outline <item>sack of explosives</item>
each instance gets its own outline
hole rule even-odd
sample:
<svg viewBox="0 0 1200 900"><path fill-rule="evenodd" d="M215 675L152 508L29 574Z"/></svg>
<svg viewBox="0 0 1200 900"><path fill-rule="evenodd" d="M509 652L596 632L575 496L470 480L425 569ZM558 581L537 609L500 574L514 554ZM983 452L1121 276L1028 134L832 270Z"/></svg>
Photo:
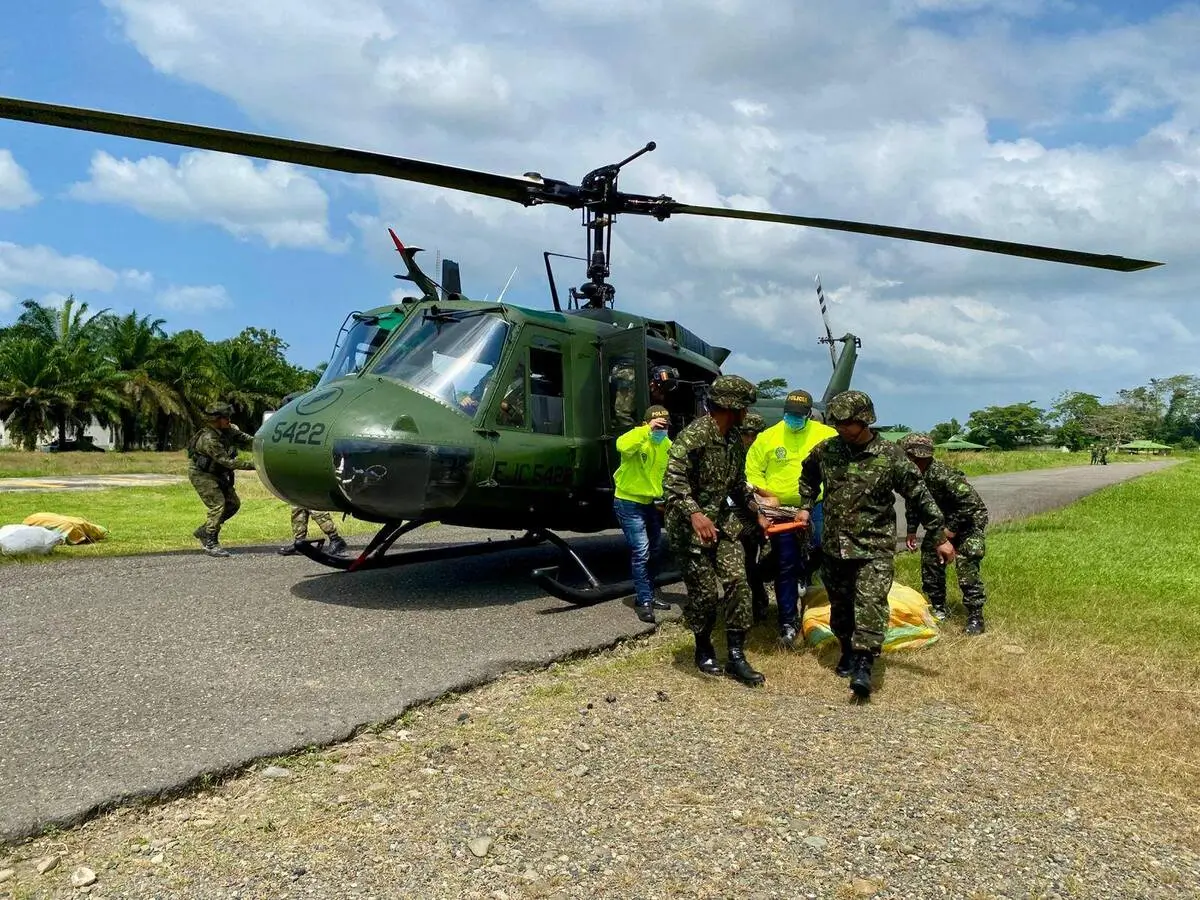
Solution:
<svg viewBox="0 0 1200 900"><path fill-rule="evenodd" d="M24 525L35 525L54 530L63 535L66 543L72 545L97 542L106 538L109 532L105 527L88 521L80 517L43 512L32 514L24 519Z"/></svg>
<svg viewBox="0 0 1200 900"><path fill-rule="evenodd" d="M893 582L888 594L889 610L889 622L882 648L884 652L917 649L936 642L939 636L939 627L924 596L912 588ZM806 594L802 630L806 645L816 648L829 641L837 642L830 628L830 610L828 598L823 587L815 586Z"/></svg>

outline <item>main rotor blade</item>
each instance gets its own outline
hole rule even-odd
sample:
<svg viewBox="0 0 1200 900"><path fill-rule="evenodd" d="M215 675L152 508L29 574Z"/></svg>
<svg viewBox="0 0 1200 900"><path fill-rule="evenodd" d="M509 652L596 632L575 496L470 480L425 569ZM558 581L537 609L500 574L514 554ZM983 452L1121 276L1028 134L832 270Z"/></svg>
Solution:
<svg viewBox="0 0 1200 900"><path fill-rule="evenodd" d="M1158 266L1163 263L1121 257L945 233L833 219L807 217L772 213L679 204L672 204L669 215L683 214L760 221L812 227L952 246L980 251L1125 272L1137 271Z"/></svg>
<svg viewBox="0 0 1200 900"><path fill-rule="evenodd" d="M372 174L494 197L529 205L530 189L541 186L535 181L382 154L168 121L10 98L0 97L0 117L15 120L191 147L356 174Z"/></svg>

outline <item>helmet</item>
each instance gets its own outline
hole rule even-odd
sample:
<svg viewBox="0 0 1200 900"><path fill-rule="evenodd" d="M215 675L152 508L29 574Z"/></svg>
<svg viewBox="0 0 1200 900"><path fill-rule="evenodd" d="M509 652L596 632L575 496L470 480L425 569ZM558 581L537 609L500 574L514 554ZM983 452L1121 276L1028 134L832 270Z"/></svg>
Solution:
<svg viewBox="0 0 1200 900"><path fill-rule="evenodd" d="M663 365L654 367L651 371L649 376L649 380L651 384L657 383L669 388L674 386L674 382L679 378L679 374L678 370L672 367Z"/></svg>
<svg viewBox="0 0 1200 900"><path fill-rule="evenodd" d="M756 412L748 411L741 427L742 434L757 434L765 430L766 426L765 420L762 415Z"/></svg>
<svg viewBox="0 0 1200 900"><path fill-rule="evenodd" d="M932 458L934 454L934 445L930 436L919 433L911 433L900 439L899 444L906 454L919 458Z"/></svg>
<svg viewBox="0 0 1200 900"><path fill-rule="evenodd" d="M744 378L734 375L721 375L714 380L709 388L708 397L711 404L720 408L735 410L745 409L753 404L757 399L757 392L755 386Z"/></svg>
<svg viewBox="0 0 1200 900"><path fill-rule="evenodd" d="M205 415L210 418L217 418L219 417L232 418L234 411L232 406L226 403L216 403L209 406L205 411Z"/></svg>
<svg viewBox="0 0 1200 900"><path fill-rule="evenodd" d="M646 410L645 417L645 422L648 423L653 419L658 418L670 418L670 412L666 407L659 405L653 405Z"/></svg>
<svg viewBox="0 0 1200 900"><path fill-rule="evenodd" d="M849 390L838 394L829 401L827 408L828 418L835 423L850 421L858 421L868 426L876 422L876 416L872 400L866 393L855 390Z"/></svg>

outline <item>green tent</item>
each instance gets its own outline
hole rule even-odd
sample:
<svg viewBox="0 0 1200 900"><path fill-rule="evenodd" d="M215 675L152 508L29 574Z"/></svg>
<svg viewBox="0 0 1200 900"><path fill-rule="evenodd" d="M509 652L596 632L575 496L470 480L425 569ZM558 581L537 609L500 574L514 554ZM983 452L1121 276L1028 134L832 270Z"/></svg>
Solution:
<svg viewBox="0 0 1200 900"><path fill-rule="evenodd" d="M955 436L944 442L936 444L934 448L950 451L982 451L987 449L985 446L974 443L958 436Z"/></svg>
<svg viewBox="0 0 1200 900"><path fill-rule="evenodd" d="M1159 454L1169 452L1173 449L1170 446L1148 440L1137 440L1122 445L1118 445L1117 449L1123 452L1132 453L1152 453Z"/></svg>

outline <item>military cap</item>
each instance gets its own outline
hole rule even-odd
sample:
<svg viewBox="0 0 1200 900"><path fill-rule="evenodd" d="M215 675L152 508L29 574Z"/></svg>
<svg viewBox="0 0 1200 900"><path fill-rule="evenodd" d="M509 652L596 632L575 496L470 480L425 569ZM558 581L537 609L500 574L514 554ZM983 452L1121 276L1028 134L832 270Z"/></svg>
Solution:
<svg viewBox="0 0 1200 900"><path fill-rule="evenodd" d="M708 396L711 403L716 406L722 408L736 410L744 409L752 405L757 399L757 392L755 386L746 379L736 375L721 375L714 380L710 386Z"/></svg>
<svg viewBox="0 0 1200 900"><path fill-rule="evenodd" d="M930 436L919 433L909 433L898 442L907 455L919 458L932 458L934 454L934 445Z"/></svg>
<svg viewBox="0 0 1200 900"><path fill-rule="evenodd" d="M872 400L866 393L855 390L849 390L838 394L830 400L826 410L830 420L835 423L849 421L857 421L867 425L873 424L877 420Z"/></svg>
<svg viewBox="0 0 1200 900"><path fill-rule="evenodd" d="M762 415L753 411L748 411L741 427L742 433L757 434L766 429L766 422Z"/></svg>
<svg viewBox="0 0 1200 900"><path fill-rule="evenodd" d="M659 405L653 405L646 410L645 418L645 422L648 423L653 419L658 418L670 418L670 412L666 407Z"/></svg>
<svg viewBox="0 0 1200 900"><path fill-rule="evenodd" d="M223 417L232 418L234 411L232 406L226 403L216 403L209 406L205 411L205 415L211 418Z"/></svg>
<svg viewBox="0 0 1200 900"><path fill-rule="evenodd" d="M812 411L813 401L812 396L806 391L797 389L788 393L785 399L783 409L784 413L806 416L810 415Z"/></svg>

